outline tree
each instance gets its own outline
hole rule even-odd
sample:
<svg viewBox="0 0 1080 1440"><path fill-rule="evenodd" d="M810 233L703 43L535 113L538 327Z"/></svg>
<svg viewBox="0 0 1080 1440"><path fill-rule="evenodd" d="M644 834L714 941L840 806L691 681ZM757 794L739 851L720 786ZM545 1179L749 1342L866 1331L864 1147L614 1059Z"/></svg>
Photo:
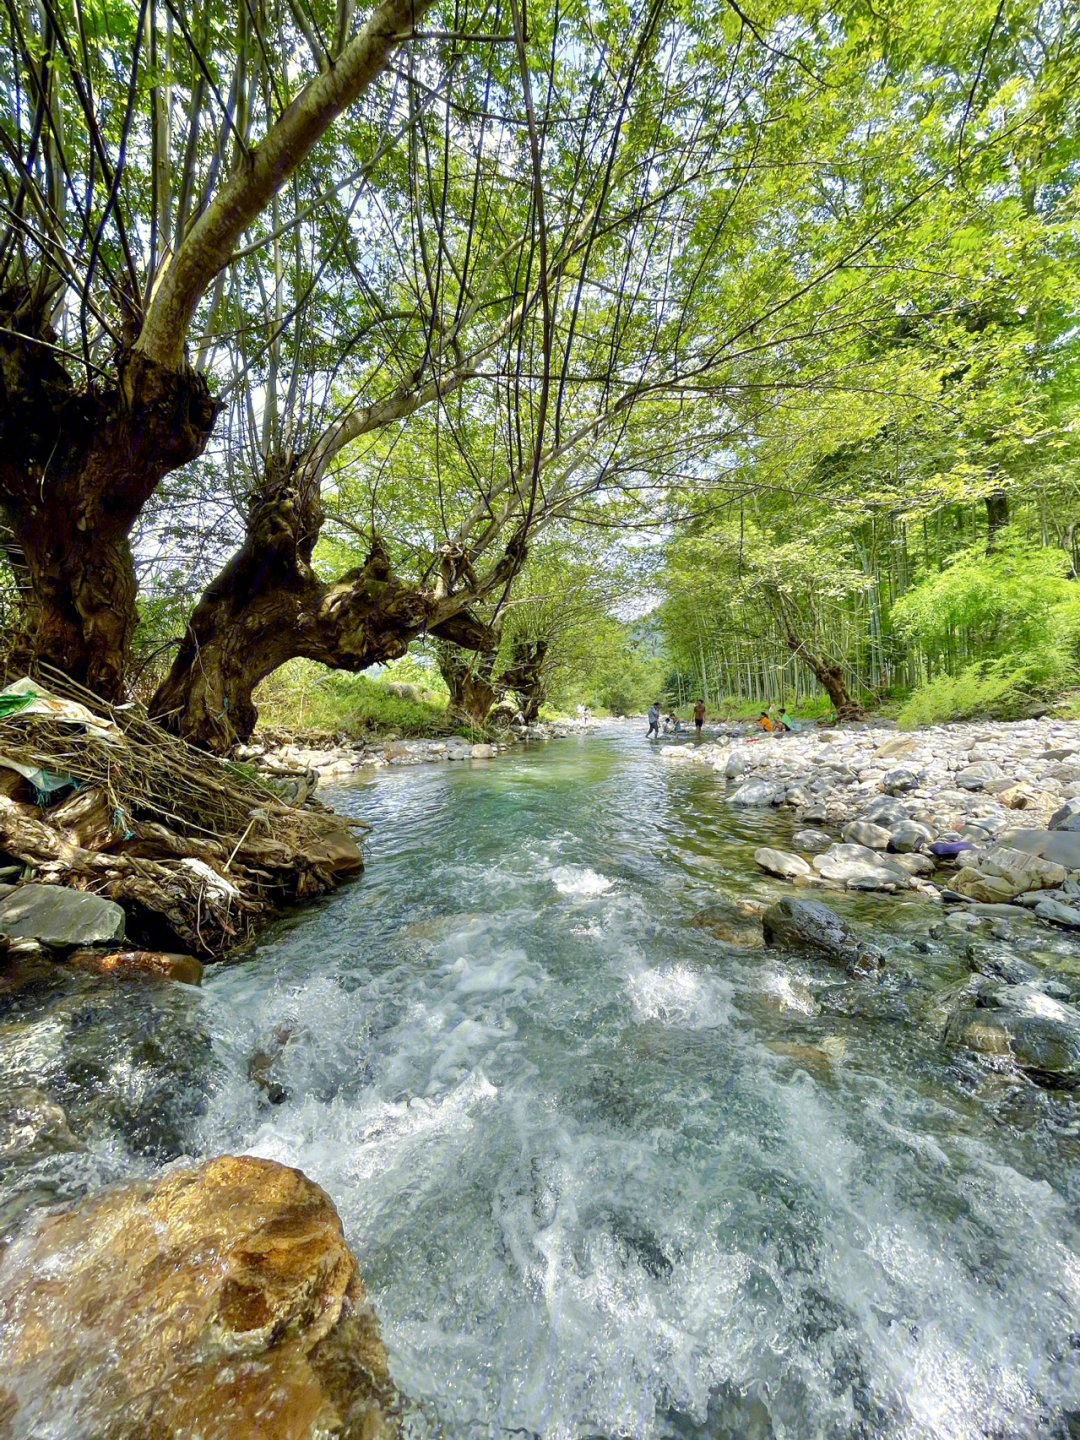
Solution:
<svg viewBox="0 0 1080 1440"><path fill-rule="evenodd" d="M181 468L239 506L238 547L200 598L153 708L164 722L208 747L222 749L254 724L253 686L291 654L354 670L396 654L425 632L488 646L475 608L505 603L533 537L568 518L595 526L667 525L718 501L703 483L731 445L750 443L789 397L863 393L878 377L866 336L959 314L979 264L961 241L973 211L1019 189L1027 236L1046 229L1045 206L1062 202L1076 34L1020 5L1003 36L999 9L978 5L958 38L930 6L876 31L861 5L840 8L825 27L810 4L678 13L649 0L636 7L532 7L530 16L445 9L427 33L418 28L429 5L378 5L355 33L351 5L259 0L236 11L145 0L137 16L105 0L67 10L52 0L25 11L9 3L12 45L0 60L15 119L4 146L7 229L0 243L1 501L9 554L27 578L25 616L30 651L113 695L123 687L136 611L132 530ZM320 569L315 543L325 524L362 542L359 563L331 576ZM1014 52L1029 66L1024 88L998 85Z"/></svg>
<svg viewBox="0 0 1080 1440"><path fill-rule="evenodd" d="M201 455L221 408L205 376L187 357L194 321L212 332L224 276L244 235L296 175L338 118L386 73L392 54L413 35L432 0L382 0L352 35L351 6L343 6L330 53L315 45L317 69L298 87L288 74L297 54L292 32L273 51L266 38L283 15L240 6L237 33L226 36L222 12L205 12L199 44L193 16L177 5L163 31L158 6L145 0L136 17L107 5L63 9L46 2L38 9L7 6L13 44L5 86L14 103L15 132L6 135L6 226L0 247L0 505L32 590L28 617L32 652L112 699L121 693L137 610L130 532L161 478ZM130 49L124 62L109 29L114 23ZM220 92L223 63L233 65L227 99ZM162 45L174 51L162 75ZM264 128L253 143L257 112ZM207 132L216 101L217 124Z"/></svg>

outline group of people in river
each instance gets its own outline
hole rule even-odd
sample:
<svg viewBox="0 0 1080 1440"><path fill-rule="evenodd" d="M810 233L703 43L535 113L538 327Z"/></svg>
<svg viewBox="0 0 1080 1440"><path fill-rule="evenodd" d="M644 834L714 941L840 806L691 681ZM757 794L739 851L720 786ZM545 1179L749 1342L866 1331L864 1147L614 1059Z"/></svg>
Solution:
<svg viewBox="0 0 1080 1440"><path fill-rule="evenodd" d="M659 738L662 724L664 734L673 734L679 737L683 732L683 721L672 711L662 715L660 700L658 700L649 705L647 714L649 725L646 738ZM693 722L697 737L700 737L706 716L705 702L700 699L695 702L693 709Z"/></svg>
<svg viewBox="0 0 1080 1440"><path fill-rule="evenodd" d="M649 705L647 713L648 723L646 739L659 739L661 734L679 736L687 732L683 720L672 711L664 713L658 699ZM761 711L753 726L763 733L788 733L799 727L782 704L772 713L768 710ZM692 715L696 737L700 739L706 716L705 702L700 699L694 703Z"/></svg>

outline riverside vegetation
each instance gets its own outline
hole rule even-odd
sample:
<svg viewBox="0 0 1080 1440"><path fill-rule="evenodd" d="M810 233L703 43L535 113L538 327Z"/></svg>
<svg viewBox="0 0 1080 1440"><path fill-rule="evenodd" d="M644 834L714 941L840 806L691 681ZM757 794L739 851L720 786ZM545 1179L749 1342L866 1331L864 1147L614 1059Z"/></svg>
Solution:
<svg viewBox="0 0 1080 1440"><path fill-rule="evenodd" d="M888 957L825 902L940 907L940 927L1067 956L1080 916L1072 714L1080 670L1080 518L1076 487L1080 16L1055 0L809 4L474 4L445 0L255 0L238 8L186 0L5 0L0 149L0 1004L18 1083L2 1092L0 1153L14 1178L0 1213L0 1435L386 1434L402 1413L358 1278L327 1196L280 1164L224 1156L163 1176L198 1138L172 1104L202 1114L212 1066L187 1004L206 963L355 903L339 882L364 870L356 794L391 795L400 768L439 759L446 792L488 805L487 773L544 775L542 738L595 741L564 723L579 704L618 718L659 699L685 716L698 698L730 718L776 702L834 726L768 744L674 747L653 768L717 783L728 816L761 811L757 863L724 828L717 846L794 893L711 920L710 943L832 950L851 985L871 985ZM978 952L939 1034L1043 1095L1076 1089L1070 970ZM765 1381L724 1371L687 1399L652 1355L653 1411L605 1409L612 1433L773 1433ZM790 1399L789 1434L829 1413L833 1433L945 1433L911 1409L915 1380L881 1403L854 1377L846 1417ZM290 1105L297 1082L277 1077L302 1026L290 1016L262 1037L233 1080L256 1104ZM1040 1399L980 1411L984 1433L1074 1427L1080 1396L1033 1379ZM623 1211L605 1244L666 1276L676 1262ZM180 1259L203 1246L220 1285L206 1290ZM213 1195L235 1197L237 1233L216 1229ZM153 1336L127 1322L140 1306L162 1318ZM449 1055L431 1103L462 1078ZM315 1063L302 1086L312 1106L325 1094ZM86 1287L80 1254L112 1282ZM834 1072L827 1034L810 1066ZM352 778L331 804L316 784ZM85 1318L105 1304L109 1341ZM566 1425L602 1427L586 1407Z"/></svg>

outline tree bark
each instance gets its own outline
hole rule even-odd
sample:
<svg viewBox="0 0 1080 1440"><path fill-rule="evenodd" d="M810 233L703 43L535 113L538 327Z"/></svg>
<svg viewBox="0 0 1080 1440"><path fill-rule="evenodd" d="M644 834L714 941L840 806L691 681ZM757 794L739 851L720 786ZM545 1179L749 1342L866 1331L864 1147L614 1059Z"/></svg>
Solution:
<svg viewBox="0 0 1080 1440"><path fill-rule="evenodd" d="M250 507L244 543L204 593L192 616L172 668L151 702L150 714L172 732L218 754L250 736L258 719L252 696L259 683L290 659L304 657L337 669L355 672L405 655L410 642L423 632L476 648L491 648L490 630L468 612L473 591L454 592L452 583L430 588L417 587L394 574L386 551L376 539L364 564L327 584L312 569L311 559L323 518L317 485L304 480L295 462L273 465ZM506 582L524 559L524 545L512 546L485 580L488 587Z"/></svg>
<svg viewBox="0 0 1080 1440"><path fill-rule="evenodd" d="M996 489L985 496L988 529L986 551L988 555L994 552L997 532L1009 524L1008 494L1004 489Z"/></svg>
<svg viewBox="0 0 1080 1440"><path fill-rule="evenodd" d="M516 647L513 662L499 678L498 684L506 691L511 691L518 697L523 718L528 723L534 722L546 697L547 683L547 673L545 663L549 646L546 640L520 642Z"/></svg>
<svg viewBox="0 0 1080 1440"><path fill-rule="evenodd" d="M497 647L493 644L487 652L479 651L473 659L460 646L444 641L437 645L437 655L440 671L449 691L448 713L452 718L478 728L483 727L500 692L493 675Z"/></svg>
<svg viewBox="0 0 1080 1440"><path fill-rule="evenodd" d="M185 364L173 371L128 350L120 358L116 380L89 389L76 387L49 347L56 338L23 289L0 295L0 459L0 504L11 538L4 547L20 558L31 587L19 649L30 665L44 660L110 700L122 696L130 642L136 621L136 584L129 534L144 504L165 475L200 455L219 411L204 381Z"/></svg>

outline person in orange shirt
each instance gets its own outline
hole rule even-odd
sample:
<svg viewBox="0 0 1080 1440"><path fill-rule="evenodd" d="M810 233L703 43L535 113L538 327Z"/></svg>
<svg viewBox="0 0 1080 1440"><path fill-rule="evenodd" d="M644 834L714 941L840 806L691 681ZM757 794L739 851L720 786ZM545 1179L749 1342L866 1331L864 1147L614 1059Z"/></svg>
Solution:
<svg viewBox="0 0 1080 1440"><path fill-rule="evenodd" d="M763 711L758 718L757 725L762 731L771 732L774 728L773 723L770 719L767 712Z"/></svg>

